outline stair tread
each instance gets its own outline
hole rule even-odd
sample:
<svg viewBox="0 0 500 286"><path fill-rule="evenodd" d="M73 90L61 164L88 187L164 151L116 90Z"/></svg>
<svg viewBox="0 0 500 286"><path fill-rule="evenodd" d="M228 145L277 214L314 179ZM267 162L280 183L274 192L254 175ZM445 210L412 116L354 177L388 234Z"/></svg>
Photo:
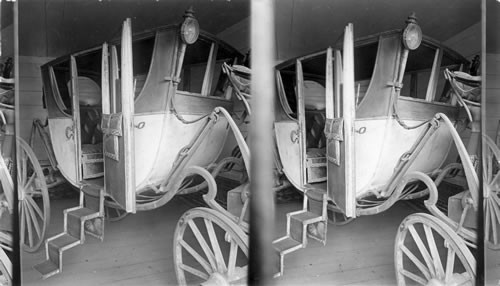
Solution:
<svg viewBox="0 0 500 286"><path fill-rule="evenodd" d="M327 192L327 190L322 188L315 187L311 185L308 185L307 188L306 194L308 198L317 201L322 201L324 197L324 196Z"/></svg>
<svg viewBox="0 0 500 286"><path fill-rule="evenodd" d="M58 273L60 271L59 270L58 266L51 261L49 260L47 260L34 266L33 268L43 275L44 278L46 278Z"/></svg>
<svg viewBox="0 0 500 286"><path fill-rule="evenodd" d="M68 215L71 215L77 217L82 217L94 214L98 213L97 212L93 210L88 208L83 207L72 211L68 212Z"/></svg>
<svg viewBox="0 0 500 286"><path fill-rule="evenodd" d="M49 245L51 245L54 247L59 248L59 249L79 241L79 239L72 236L68 234L65 234L49 242Z"/></svg>
<svg viewBox="0 0 500 286"><path fill-rule="evenodd" d="M302 244L298 241L290 237L287 237L283 239L275 242L273 244L274 247L278 252L282 252L293 248L298 248L302 246Z"/></svg>
<svg viewBox="0 0 500 286"><path fill-rule="evenodd" d="M292 218L299 221L306 222L310 220L321 218L322 217L318 215L308 211L307 211L292 215L291 218Z"/></svg>

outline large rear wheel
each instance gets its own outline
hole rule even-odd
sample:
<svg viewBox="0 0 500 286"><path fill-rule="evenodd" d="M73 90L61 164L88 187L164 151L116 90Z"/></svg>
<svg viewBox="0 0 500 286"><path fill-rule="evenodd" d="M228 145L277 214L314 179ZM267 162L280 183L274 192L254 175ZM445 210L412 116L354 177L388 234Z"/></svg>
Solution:
<svg viewBox="0 0 500 286"><path fill-rule="evenodd" d="M500 150L489 136L483 136L486 147L483 151L483 172L484 204L484 220L485 230L484 238L487 246L492 249L500 249Z"/></svg>
<svg viewBox="0 0 500 286"><path fill-rule="evenodd" d="M195 208L186 212L178 222L174 237L174 260L177 279L179 285L237 285L246 284L248 259L248 236L233 221L217 211L207 208Z"/></svg>
<svg viewBox="0 0 500 286"><path fill-rule="evenodd" d="M474 285L476 273L476 260L461 237L456 234L451 228L437 218L428 214L420 213L409 215L399 227L395 243L395 268L398 285Z"/></svg>
<svg viewBox="0 0 500 286"><path fill-rule="evenodd" d="M50 221L50 201L47 187L42 169L34 153L27 143L18 137L17 142L18 151L17 154L17 168L19 200L20 223L20 239L24 250L28 252L33 252L37 251L44 241L46 231Z"/></svg>

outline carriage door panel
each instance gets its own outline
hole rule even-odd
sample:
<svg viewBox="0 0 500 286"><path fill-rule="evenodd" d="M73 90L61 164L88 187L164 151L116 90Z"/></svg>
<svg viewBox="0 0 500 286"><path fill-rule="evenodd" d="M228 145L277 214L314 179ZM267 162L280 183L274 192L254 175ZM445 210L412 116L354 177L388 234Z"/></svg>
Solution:
<svg viewBox="0 0 500 286"><path fill-rule="evenodd" d="M356 197L355 181L354 132L355 107L354 84L354 68L352 26L350 25L346 28L344 40L344 58L343 63L340 51L335 51L334 68L332 65L333 58L331 49L328 50L327 57L327 108L326 113L327 121L325 126L325 130L327 141L327 154L328 192L329 196L340 209L349 217L355 217Z"/></svg>
<svg viewBox="0 0 500 286"><path fill-rule="evenodd" d="M111 55L108 55L108 48L106 44L103 47L102 70L103 112L101 127L103 134L103 148L105 175L104 181L106 194L110 196L126 211L135 213L135 184L134 161L133 119L134 109L133 75L132 70L132 43L131 38L130 19L124 22L121 46L121 76L119 79L118 70L118 58L116 49L113 45L111 48ZM110 63L108 66L108 59L110 59Z"/></svg>
<svg viewBox="0 0 500 286"><path fill-rule="evenodd" d="M299 140L300 134L298 122L289 120L291 121L274 122L274 127L276 140L279 154L285 175L295 187L300 189L302 186L302 177L301 156Z"/></svg>
<svg viewBox="0 0 500 286"><path fill-rule="evenodd" d="M76 60L74 56L70 56L70 64L71 80L70 82L72 98L72 113L73 125L71 129L67 129L66 132L67 137L73 137L75 146L75 165L78 166L76 170L76 182L80 182L82 179L81 151L81 138L80 127L81 129L80 120L80 107L79 105L80 99L78 83L78 74Z"/></svg>

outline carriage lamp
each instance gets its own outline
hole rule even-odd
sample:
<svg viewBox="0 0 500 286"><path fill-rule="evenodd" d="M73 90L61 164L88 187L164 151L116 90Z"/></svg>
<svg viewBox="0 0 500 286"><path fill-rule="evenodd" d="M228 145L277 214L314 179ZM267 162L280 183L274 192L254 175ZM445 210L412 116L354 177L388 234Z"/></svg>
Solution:
<svg viewBox="0 0 500 286"><path fill-rule="evenodd" d="M195 17L194 16L194 12L192 8L191 7L185 12L184 16L184 20L181 26L180 33L181 38L184 43L189 45L195 43L198 38L199 34L199 24Z"/></svg>
<svg viewBox="0 0 500 286"><path fill-rule="evenodd" d="M404 47L409 50L413 50L417 49L420 45L422 40L422 33L421 29L417 23L415 13L412 13L408 18L406 21L407 25L404 30L403 32L403 36L402 36Z"/></svg>

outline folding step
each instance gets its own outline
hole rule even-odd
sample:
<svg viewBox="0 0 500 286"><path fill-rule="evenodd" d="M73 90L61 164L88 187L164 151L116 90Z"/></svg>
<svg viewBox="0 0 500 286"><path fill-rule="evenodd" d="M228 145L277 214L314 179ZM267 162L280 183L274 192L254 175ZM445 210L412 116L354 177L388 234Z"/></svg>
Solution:
<svg viewBox="0 0 500 286"><path fill-rule="evenodd" d="M73 209L65 213L66 223L66 232L72 236L78 238L84 242L85 238L84 231L85 221L99 217L99 213L87 208L83 207L81 208Z"/></svg>
<svg viewBox="0 0 500 286"><path fill-rule="evenodd" d="M276 252L277 256L276 262L277 264L277 273L273 276L277 277L283 275L284 267L284 256L297 250L303 248L303 244L289 236L285 236L283 237L278 239L273 242L273 246Z"/></svg>
<svg viewBox="0 0 500 286"><path fill-rule="evenodd" d="M287 232L285 236L278 239L273 242L273 246L276 251L277 265L277 272L274 277L283 275L284 267L284 256L307 246L307 238L310 237L325 244L326 242L327 218L327 200L326 191L325 191L312 188L307 190L306 195L304 195L303 209L298 211L292 212L287 214Z"/></svg>
<svg viewBox="0 0 500 286"><path fill-rule="evenodd" d="M85 239L85 234L90 234L98 238L103 239L103 205L104 197L101 189L98 199L99 201L97 210L85 207L85 203L89 196L82 191L80 195L80 206L68 209L64 211L64 232L46 240L45 244L46 248L46 261L34 266L34 269L41 273L44 279L62 272L62 258L63 252L74 247L84 243ZM90 200L94 200L93 196Z"/></svg>
<svg viewBox="0 0 500 286"><path fill-rule="evenodd" d="M322 221L322 217L308 211L303 211L289 216L289 236L295 240L300 241L305 247L307 244L307 231L308 225L316 223Z"/></svg>
<svg viewBox="0 0 500 286"><path fill-rule="evenodd" d="M42 279L45 279L50 277L54 275L59 273L60 271L59 267L50 260L47 260L43 262L34 266L34 269L38 271L38 272L42 274Z"/></svg>

